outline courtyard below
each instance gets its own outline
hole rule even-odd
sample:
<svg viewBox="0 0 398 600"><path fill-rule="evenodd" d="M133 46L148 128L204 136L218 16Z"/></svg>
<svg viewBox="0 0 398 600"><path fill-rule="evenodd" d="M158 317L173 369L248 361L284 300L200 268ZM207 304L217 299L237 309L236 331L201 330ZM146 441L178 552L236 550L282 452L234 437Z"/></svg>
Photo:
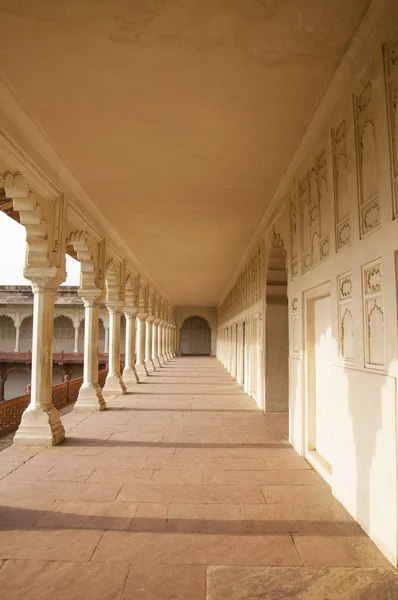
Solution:
<svg viewBox="0 0 398 600"><path fill-rule="evenodd" d="M87 413L71 411L61 417L68 436L64 443L53 448L29 447L4 449L0 454L0 587L2 600L45 600L56 597L73 599L208 600L286 599L355 598L387 599L398 597L398 581L395 570L358 525L333 496L327 484L289 444L287 413L263 414L215 358L177 357L140 383L129 386L127 395L108 396L106 412Z"/></svg>

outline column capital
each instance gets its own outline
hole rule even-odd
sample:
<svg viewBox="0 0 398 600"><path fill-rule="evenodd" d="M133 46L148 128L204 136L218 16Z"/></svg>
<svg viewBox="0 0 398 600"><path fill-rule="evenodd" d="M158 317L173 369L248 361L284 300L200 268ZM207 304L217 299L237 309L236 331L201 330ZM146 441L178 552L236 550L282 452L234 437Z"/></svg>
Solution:
<svg viewBox="0 0 398 600"><path fill-rule="evenodd" d="M151 323L154 321L155 317L154 315L148 314L146 318L146 322Z"/></svg>
<svg viewBox="0 0 398 600"><path fill-rule="evenodd" d="M140 312L137 314L137 318L141 321L145 321L148 315L146 315L148 314L144 312Z"/></svg>
<svg viewBox="0 0 398 600"><path fill-rule="evenodd" d="M129 307L123 309L123 311L126 318L132 318L137 316L138 309L136 308L127 308Z"/></svg>
<svg viewBox="0 0 398 600"><path fill-rule="evenodd" d="M106 302L105 305L110 313L121 314L123 311L123 303L121 302Z"/></svg>
<svg viewBox="0 0 398 600"><path fill-rule="evenodd" d="M33 267L24 270L24 275L30 282L34 293L43 292L57 292L60 284L65 280L64 274L55 267L45 267L41 268Z"/></svg>
<svg viewBox="0 0 398 600"><path fill-rule="evenodd" d="M82 298L84 305L88 307L98 305L100 305L103 299L104 295L104 291L98 288L86 289L80 288L78 291L78 296Z"/></svg>
<svg viewBox="0 0 398 600"><path fill-rule="evenodd" d="M155 325L159 325L161 323L161 319L157 318L154 318L153 323Z"/></svg>

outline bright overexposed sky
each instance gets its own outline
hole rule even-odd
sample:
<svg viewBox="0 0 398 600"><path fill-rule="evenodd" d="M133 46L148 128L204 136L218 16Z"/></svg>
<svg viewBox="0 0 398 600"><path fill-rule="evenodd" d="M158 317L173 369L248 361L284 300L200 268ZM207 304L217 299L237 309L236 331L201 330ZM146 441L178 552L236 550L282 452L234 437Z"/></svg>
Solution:
<svg viewBox="0 0 398 600"><path fill-rule="evenodd" d="M29 281L23 277L23 271L25 264L26 236L24 227L0 211L0 285L29 285ZM67 280L61 285L79 285L80 273L80 263L67 255L66 260Z"/></svg>

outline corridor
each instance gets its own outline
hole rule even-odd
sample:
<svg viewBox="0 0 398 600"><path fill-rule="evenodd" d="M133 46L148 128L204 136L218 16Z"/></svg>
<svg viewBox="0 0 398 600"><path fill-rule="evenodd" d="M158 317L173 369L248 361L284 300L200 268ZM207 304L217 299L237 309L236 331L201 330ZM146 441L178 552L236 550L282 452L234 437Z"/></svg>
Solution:
<svg viewBox="0 0 398 600"><path fill-rule="evenodd" d="M67 413L62 419L68 435L64 443L52 448L9 447L0 453L0 563L1 600L49 600L55 597L75 599L192 600L246 600L252 598L286 599L363 598L387 600L398 597L398 583L394 569L331 494L327 485L288 444L286 415L263 415L215 358L176 358L141 383L129 387L127 395L108 397L108 410L101 413Z"/></svg>

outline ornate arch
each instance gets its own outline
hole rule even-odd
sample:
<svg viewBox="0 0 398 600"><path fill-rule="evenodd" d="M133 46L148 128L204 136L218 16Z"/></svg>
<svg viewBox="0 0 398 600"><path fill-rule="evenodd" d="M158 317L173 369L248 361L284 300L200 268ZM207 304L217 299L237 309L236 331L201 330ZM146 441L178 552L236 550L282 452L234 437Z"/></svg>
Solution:
<svg viewBox="0 0 398 600"><path fill-rule="evenodd" d="M0 320L2 316L3 317L10 319L13 323L15 330L17 326L15 315L6 313L0 311Z"/></svg>
<svg viewBox="0 0 398 600"><path fill-rule="evenodd" d="M96 267L94 257L90 246L87 232L83 231L75 231L70 233L66 243L67 248L71 246L76 253L77 259L80 263L81 267L81 289L89 289L96 288Z"/></svg>
<svg viewBox="0 0 398 600"><path fill-rule="evenodd" d="M175 319L178 327L182 327L185 320L191 317L200 317L206 320L209 325L211 330L217 330L217 314L216 310L204 308L184 308L182 309L176 309Z"/></svg>
<svg viewBox="0 0 398 600"><path fill-rule="evenodd" d="M107 261L105 275L105 279L107 294L107 301L111 303L114 302L121 302L121 291L120 274L120 270L114 260L115 259L111 258Z"/></svg>
<svg viewBox="0 0 398 600"><path fill-rule="evenodd" d="M138 300L138 294L137 290L138 284L137 277L129 273L126 278L125 283L125 302L126 308L134 309L137 308Z"/></svg>
<svg viewBox="0 0 398 600"><path fill-rule="evenodd" d="M12 201L13 211L17 212L19 216L19 222L25 227L26 231L27 252L26 259L26 267L43 266L50 266L50 252L47 225L43 217L41 208L37 201L34 193L30 190L24 177L19 173L14 174L6 172L0 175L0 190L3 189L3 195L0 191L0 201L2 196Z"/></svg>

